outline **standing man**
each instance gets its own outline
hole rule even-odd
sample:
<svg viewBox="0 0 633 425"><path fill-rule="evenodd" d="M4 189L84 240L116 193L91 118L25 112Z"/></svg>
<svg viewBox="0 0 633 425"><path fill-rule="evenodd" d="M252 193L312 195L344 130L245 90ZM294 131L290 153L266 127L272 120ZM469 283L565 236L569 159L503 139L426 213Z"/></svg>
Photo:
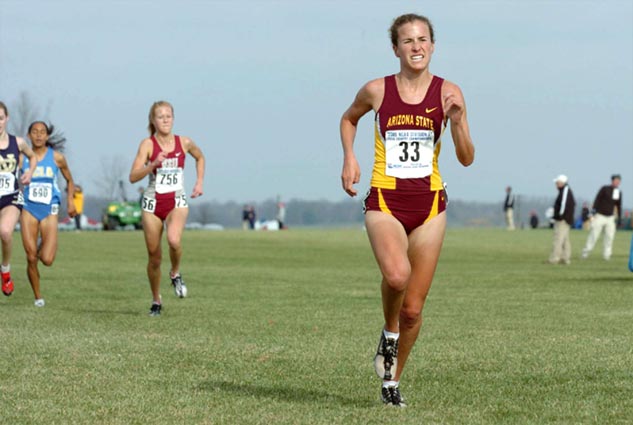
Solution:
<svg viewBox="0 0 633 425"><path fill-rule="evenodd" d="M553 247L548 262L552 264L562 263L568 265L571 261L571 246L569 234L574 221L575 201L571 190L568 184L568 180L567 176L560 174L554 181L559 192L554 205L554 234Z"/></svg>
<svg viewBox="0 0 633 425"><path fill-rule="evenodd" d="M279 228L279 230L283 230L285 227L284 222L285 224L286 208L285 203L284 203L280 201L278 203L278 210L276 218L278 222Z"/></svg>
<svg viewBox="0 0 633 425"><path fill-rule="evenodd" d="M244 205L242 212L242 229L244 230L248 230L249 226L249 207L248 205Z"/></svg>
<svg viewBox="0 0 633 425"><path fill-rule="evenodd" d="M247 221L248 219L248 227L250 230L254 230L255 228L256 214L253 204L248 207Z"/></svg>
<svg viewBox="0 0 633 425"><path fill-rule="evenodd" d="M505 215L507 230L515 230L513 213L515 197L512 193L512 189L509 185L506 189L506 196L504 206Z"/></svg>
<svg viewBox="0 0 633 425"><path fill-rule="evenodd" d="M592 219L590 231L584 248L582 252L582 258L587 258L594 247L602 232L604 231L603 248L603 258L608 261L612 253L612 245L616 230L616 223L619 223L621 218L622 193L619 188L621 177L618 173L611 176L611 185L607 185L602 187L597 194L593 204L593 209L595 212Z"/></svg>

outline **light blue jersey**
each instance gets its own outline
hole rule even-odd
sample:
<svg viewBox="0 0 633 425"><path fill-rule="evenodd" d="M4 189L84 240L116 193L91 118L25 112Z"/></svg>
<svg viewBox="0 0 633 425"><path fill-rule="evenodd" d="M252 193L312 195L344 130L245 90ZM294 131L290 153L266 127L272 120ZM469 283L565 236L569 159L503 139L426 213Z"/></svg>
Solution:
<svg viewBox="0 0 633 425"><path fill-rule="evenodd" d="M54 150L47 147L47 151L42 160L39 161L32 175L30 184L24 188L24 210L30 212L39 222L49 215L57 215L61 198L61 194L58 186L57 177L59 169L56 164L54 158ZM28 158L24 157L22 171L28 170L30 166Z"/></svg>

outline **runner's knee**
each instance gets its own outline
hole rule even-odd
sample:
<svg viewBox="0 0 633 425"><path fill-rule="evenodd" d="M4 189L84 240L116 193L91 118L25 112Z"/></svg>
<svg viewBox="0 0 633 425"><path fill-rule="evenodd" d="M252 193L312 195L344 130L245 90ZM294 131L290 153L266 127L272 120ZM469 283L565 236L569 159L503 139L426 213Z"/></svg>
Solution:
<svg viewBox="0 0 633 425"><path fill-rule="evenodd" d="M399 322L401 328L413 328L418 325L421 321L422 315L422 305L418 306L403 306L400 312Z"/></svg>
<svg viewBox="0 0 633 425"><path fill-rule="evenodd" d="M50 266L53 264L55 257L55 255L47 254L40 254L40 261L46 266Z"/></svg>
<svg viewBox="0 0 633 425"><path fill-rule="evenodd" d="M179 250L181 247L181 239L179 235L169 235L168 233L167 237L167 241L170 248L170 249L175 250Z"/></svg>
<svg viewBox="0 0 633 425"><path fill-rule="evenodd" d="M12 240L13 233L13 229L3 228L5 227L1 228L0 229L0 239L4 242L11 242Z"/></svg>
<svg viewBox="0 0 633 425"><path fill-rule="evenodd" d="M148 259L148 266L152 268L159 268L161 264L162 256L162 254L160 250L155 250L157 251L153 251L149 252Z"/></svg>
<svg viewBox="0 0 633 425"><path fill-rule="evenodd" d="M401 291L405 289L410 275L410 268L406 265L402 265L398 266L389 267L383 271L383 276L387 284L390 288L394 290Z"/></svg>

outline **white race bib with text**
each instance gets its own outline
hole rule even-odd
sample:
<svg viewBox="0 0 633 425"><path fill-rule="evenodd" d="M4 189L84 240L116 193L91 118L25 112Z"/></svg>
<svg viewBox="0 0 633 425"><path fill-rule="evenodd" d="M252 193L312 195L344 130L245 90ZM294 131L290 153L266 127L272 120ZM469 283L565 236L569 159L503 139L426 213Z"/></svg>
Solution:
<svg viewBox="0 0 633 425"><path fill-rule="evenodd" d="M386 134L385 142L386 146L386 175L398 178L422 178L431 175L433 163L434 139L434 132L431 130L388 130Z"/></svg>
<svg viewBox="0 0 633 425"><path fill-rule="evenodd" d="M15 192L15 176L11 173L6 172L2 172L0 175L0 196L2 196Z"/></svg>
<svg viewBox="0 0 633 425"><path fill-rule="evenodd" d="M161 194L179 191L183 189L183 172L182 168L158 168L156 175L156 192Z"/></svg>
<svg viewBox="0 0 633 425"><path fill-rule="evenodd" d="M46 204L50 204L52 197L53 188L51 183L45 183L31 182L29 186L28 197L31 202Z"/></svg>

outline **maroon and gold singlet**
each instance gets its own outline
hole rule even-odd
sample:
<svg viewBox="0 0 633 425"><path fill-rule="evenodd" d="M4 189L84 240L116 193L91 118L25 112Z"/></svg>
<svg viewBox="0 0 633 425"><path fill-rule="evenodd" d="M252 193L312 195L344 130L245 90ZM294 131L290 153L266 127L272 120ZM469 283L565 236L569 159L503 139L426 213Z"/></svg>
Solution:
<svg viewBox="0 0 633 425"><path fill-rule="evenodd" d="M405 103L399 95L395 75L384 77L385 87L384 98L375 116L375 157L370 190L365 200L365 211L381 211L392 215L402 223L407 234L445 210L446 204L442 179L438 167L438 161L441 145L441 138L445 125L441 94L443 79L434 75L426 94L421 103L414 105Z"/></svg>
<svg viewBox="0 0 633 425"><path fill-rule="evenodd" d="M142 209L155 215L164 221L168 214L175 208L188 208L187 197L184 188L184 177L183 173L185 162L185 153L182 148L180 137L175 135L175 146L173 151L169 152L159 167L149 174L150 178L149 184L143 195L142 204ZM154 161L161 151L161 149L156 139L152 135L153 150L150 158L150 162Z"/></svg>

